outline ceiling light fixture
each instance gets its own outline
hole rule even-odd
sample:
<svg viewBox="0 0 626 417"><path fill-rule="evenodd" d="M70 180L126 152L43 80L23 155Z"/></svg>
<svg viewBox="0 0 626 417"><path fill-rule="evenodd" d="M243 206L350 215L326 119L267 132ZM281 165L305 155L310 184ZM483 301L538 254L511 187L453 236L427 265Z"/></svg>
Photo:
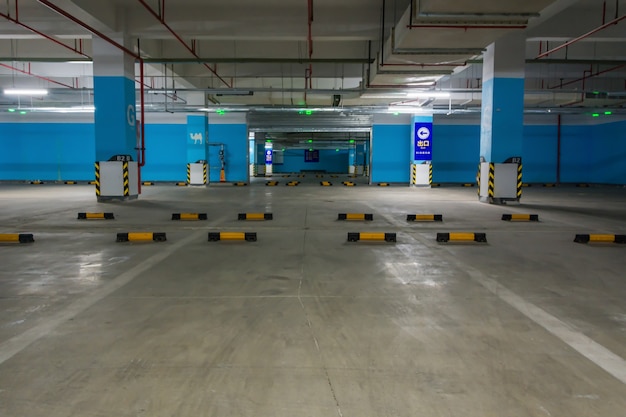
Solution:
<svg viewBox="0 0 626 417"><path fill-rule="evenodd" d="M48 90L42 89L5 89L4 92L5 95L16 95L21 96L19 95L34 96L43 96L48 94Z"/></svg>

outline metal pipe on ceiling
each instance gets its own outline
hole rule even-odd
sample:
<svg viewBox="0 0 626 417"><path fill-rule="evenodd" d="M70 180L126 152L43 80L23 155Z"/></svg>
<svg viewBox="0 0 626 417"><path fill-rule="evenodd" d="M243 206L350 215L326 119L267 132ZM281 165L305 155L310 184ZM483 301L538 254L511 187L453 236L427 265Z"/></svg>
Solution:
<svg viewBox="0 0 626 417"><path fill-rule="evenodd" d="M146 10L160 22L193 56L199 59L200 58L197 54L192 48L188 46L186 42L165 22L164 15L161 16L156 12L143 0L138 0L140 4L142 4ZM212 73L223 83L228 87L232 89L232 84L230 84L226 81L218 74L216 70L206 63L202 62L199 62L207 68ZM163 0L162 5L162 11L165 5Z"/></svg>
<svg viewBox="0 0 626 417"><path fill-rule="evenodd" d="M36 0L41 4L58 14L70 20L127 54L139 61L140 68L140 104L141 102L140 117L141 122L140 130L141 140L144 145L145 143L145 106L144 97L145 93L144 84L144 74L143 70L144 62L140 55L125 47L91 26L59 7L47 0ZM141 193L141 182L138 182L138 192ZM145 152L143 155L144 158L142 162L145 164ZM141 164L138 169L140 172ZM140 173L137 174L140 178Z"/></svg>
<svg viewBox="0 0 626 417"><path fill-rule="evenodd" d="M52 79L47 77L35 74L30 71L30 63L29 65L29 69L27 70L23 70L0 62L0 66L15 71L34 77L45 81L65 87L72 89L76 88L75 87Z"/></svg>
<svg viewBox="0 0 626 417"><path fill-rule="evenodd" d="M407 25L406 27L410 29L419 28L433 28L456 29L461 29L465 30L474 29L526 29L528 25L513 24L509 25L505 24L474 24L466 22L464 23L455 24L445 23L427 23Z"/></svg>
<svg viewBox="0 0 626 417"><path fill-rule="evenodd" d="M91 59L91 57L80 50L69 46L58 40L18 20L17 16L14 18L7 14L0 12L0 16L11 22L32 32L46 39L51 41L60 46L72 52L80 55L86 58Z"/></svg>
<svg viewBox="0 0 626 417"><path fill-rule="evenodd" d="M623 20L626 19L626 15L624 15L604 24L595 28L588 32L580 36L562 44L557 47L553 48L542 53L536 56L535 59L539 59L551 55L551 54L569 46L586 38L587 38L596 33L618 23Z"/></svg>

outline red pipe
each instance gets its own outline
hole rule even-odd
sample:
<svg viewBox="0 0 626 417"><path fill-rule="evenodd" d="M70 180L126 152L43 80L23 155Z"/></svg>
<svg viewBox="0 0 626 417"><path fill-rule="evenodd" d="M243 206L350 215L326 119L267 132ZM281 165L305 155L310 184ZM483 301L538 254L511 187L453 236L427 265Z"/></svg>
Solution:
<svg viewBox="0 0 626 417"><path fill-rule="evenodd" d="M606 0L603 3L602 21L602 24L605 24L606 14Z"/></svg>
<svg viewBox="0 0 626 417"><path fill-rule="evenodd" d="M91 57L85 54L80 50L71 47L58 40L35 29L30 26L25 24L21 22L17 18L13 18L6 14L0 12L0 17L4 17L5 19L26 29L67 49L73 52L83 56L87 58L91 59Z"/></svg>
<svg viewBox="0 0 626 417"><path fill-rule="evenodd" d="M381 67L388 66L396 66L417 67L431 67L450 66L454 67L467 65L466 61L463 63L405 63L384 63L380 64Z"/></svg>
<svg viewBox="0 0 626 417"><path fill-rule="evenodd" d="M144 75L143 68L144 62L140 55L121 45L94 28L47 0L36 0L58 14L70 20L89 31L95 35L139 61L140 68L140 89L141 103L140 118L143 124L145 120L144 97L145 92L144 85ZM142 148L145 148L145 131L142 124L141 133ZM138 180L141 176L140 169L141 166L145 165L145 153L143 153L142 165L138 165ZM138 182L138 193L141 193L141 184L139 179Z"/></svg>
<svg viewBox="0 0 626 417"><path fill-rule="evenodd" d="M195 58L201 59L173 29L165 22L164 17L155 12L144 0L138 0L140 4L142 4L146 10L158 20ZM229 88L233 87L226 81L212 68L207 63L203 63L204 66Z"/></svg>
<svg viewBox="0 0 626 417"><path fill-rule="evenodd" d="M525 25L456 25L444 24L440 25L436 24L413 24L405 26L410 29L417 28L435 28L458 29L462 29L466 30L471 29L525 29L528 27Z"/></svg>
<svg viewBox="0 0 626 417"><path fill-rule="evenodd" d="M588 77L587 78L587 74L588 72L591 76L592 70L592 66L590 66L590 69L583 72L582 85L582 89L583 93L581 93L581 99L579 100L564 104L563 104L559 107L564 107L569 106L574 104L578 104L584 102L585 96L585 92L584 94L585 88L585 82Z"/></svg>
<svg viewBox="0 0 626 417"><path fill-rule="evenodd" d="M612 67L612 68L601 71L596 72L595 74L590 70L583 71L585 75L588 72L590 72L589 76L584 75L583 77L575 80L569 81L566 83L562 83L558 86L548 87L548 89L563 88L561 87L566 86L580 81L584 81L585 79L590 78L620 69L626 66L626 65L618 65L620 66ZM583 91L584 89L584 82L583 84Z"/></svg>
<svg viewBox="0 0 626 417"><path fill-rule="evenodd" d="M557 47L546 51L534 58L539 59L547 56L570 45L575 43L611 26L616 24L625 19L626 19L626 15L624 15L600 26L592 30Z"/></svg>
<svg viewBox="0 0 626 417"><path fill-rule="evenodd" d="M16 68L12 66L1 63L0 62L0 66L31 76L45 81L59 85L65 87L73 89L74 87L70 85L42 76L30 72L30 62L29 65L29 70L27 71Z"/></svg>

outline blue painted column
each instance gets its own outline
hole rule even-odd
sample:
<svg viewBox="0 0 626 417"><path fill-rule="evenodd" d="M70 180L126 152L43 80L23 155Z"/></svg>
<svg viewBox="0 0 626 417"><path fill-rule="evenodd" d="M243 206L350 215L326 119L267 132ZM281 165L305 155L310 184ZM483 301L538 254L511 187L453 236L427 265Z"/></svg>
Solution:
<svg viewBox="0 0 626 417"><path fill-rule="evenodd" d="M410 179L409 167L412 159L410 155L411 145L411 117L407 114L374 114L372 127L371 150L371 182L384 182L409 183Z"/></svg>
<svg viewBox="0 0 626 417"><path fill-rule="evenodd" d="M488 46L484 55L483 72L482 105L480 155L488 162L500 163L510 157L521 155L522 149L523 127L524 86L525 40L522 34L515 34L502 39Z"/></svg>
<svg viewBox="0 0 626 417"><path fill-rule="evenodd" d="M249 147L248 140L248 134L247 117L246 113L236 113L215 114L209 114L208 135L208 148L209 170L210 182L222 181L220 151L224 150L224 170L223 174L224 182L246 182L249 180L248 151Z"/></svg>
<svg viewBox="0 0 626 417"><path fill-rule="evenodd" d="M207 145L208 123L208 117L205 113L204 115L191 115L187 116L187 183L194 185L206 185L208 182L208 167L207 163L208 157Z"/></svg>
<svg viewBox="0 0 626 417"><path fill-rule="evenodd" d="M480 144L480 160L481 164L477 178L480 185L479 195L481 200L493 202L499 191L509 196L515 190L516 184L510 184L512 174L501 175L501 179L498 187L494 172L498 171L497 166L489 166L489 164L502 164L510 158L521 157L523 141L524 81L525 49L525 35L521 32L505 37L488 46L483 58L483 76ZM501 172L508 171L510 167L502 167ZM518 181L515 174L513 180Z"/></svg>
<svg viewBox="0 0 626 417"><path fill-rule="evenodd" d="M120 163L122 183L118 185L117 164L101 164L96 175L96 193L99 200L136 198L138 194L137 159L137 133L134 58L95 36L92 41L93 47L93 55L95 122L95 161L100 162L108 161L118 155L129 155L132 161L122 161L123 157L118 157L116 161L110 161Z"/></svg>
<svg viewBox="0 0 626 417"><path fill-rule="evenodd" d="M356 164L357 166L356 159L356 155L357 153L356 146L352 146L348 151L348 156L349 174L355 175L356 173Z"/></svg>

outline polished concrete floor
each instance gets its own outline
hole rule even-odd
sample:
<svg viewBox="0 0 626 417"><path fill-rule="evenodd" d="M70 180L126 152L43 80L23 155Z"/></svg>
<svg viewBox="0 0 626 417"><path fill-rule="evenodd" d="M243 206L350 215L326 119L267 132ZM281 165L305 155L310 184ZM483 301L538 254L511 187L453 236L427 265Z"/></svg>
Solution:
<svg viewBox="0 0 626 417"><path fill-rule="evenodd" d="M429 417L624 416L626 404L626 245L573 243L575 233L626 233L626 188L527 188L521 205L494 206L477 202L475 188L346 187L336 178L332 187L321 187L309 176L297 187L280 185L267 188L261 179L246 187L214 186L206 188L162 186L145 187L139 201L97 204L91 185L0 185L0 232L34 233L35 244L0 244L0 415L38 417L96 416L229 417ZM488 243L436 243L436 232L486 232ZM258 242L207 242L208 231L257 231ZM116 232L167 232L167 242L116 243ZM347 232L397 232L397 242L347 242ZM443 213L442 223L407 223L406 214ZM504 222L502 213L538 213L541 222ZM171 221L172 212L207 212L207 221ZM114 212L116 220L76 220L77 212ZM239 212L272 212L272 221L237 221ZM337 221L337 213L373 213L372 222Z"/></svg>

